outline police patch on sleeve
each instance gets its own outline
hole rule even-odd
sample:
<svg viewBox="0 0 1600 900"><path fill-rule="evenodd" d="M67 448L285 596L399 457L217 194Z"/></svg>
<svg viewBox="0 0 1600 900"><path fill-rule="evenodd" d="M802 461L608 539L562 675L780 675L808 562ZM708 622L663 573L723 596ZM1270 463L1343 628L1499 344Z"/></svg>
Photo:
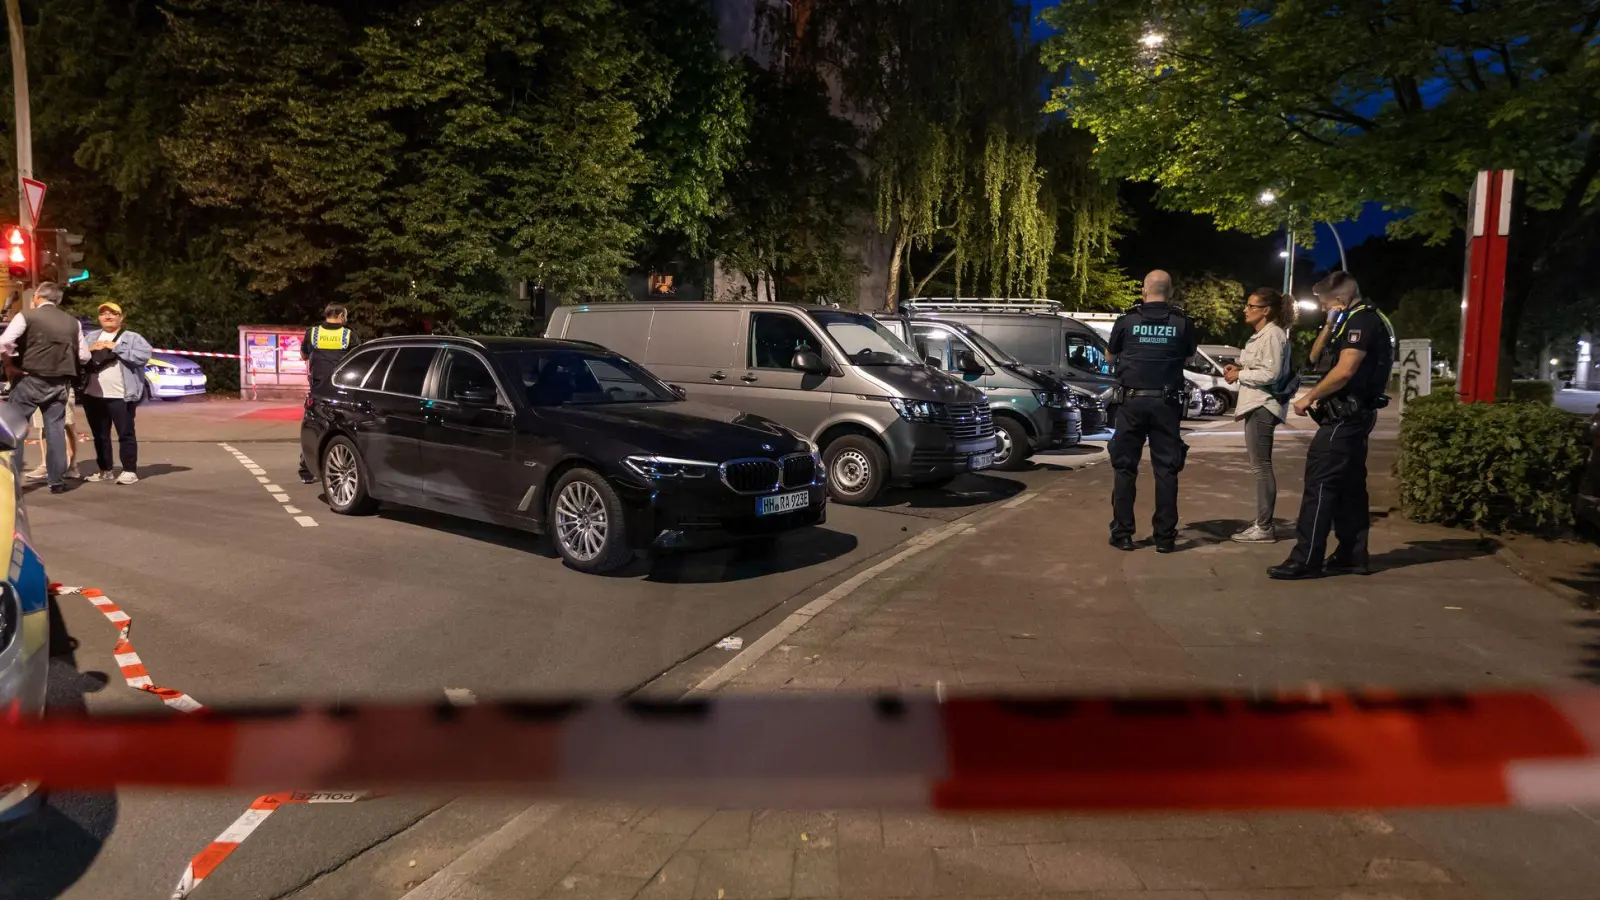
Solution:
<svg viewBox="0 0 1600 900"><path fill-rule="evenodd" d="M1359 330L1351 330L1348 334L1348 342L1353 344L1357 343L1361 340L1362 332Z"/></svg>

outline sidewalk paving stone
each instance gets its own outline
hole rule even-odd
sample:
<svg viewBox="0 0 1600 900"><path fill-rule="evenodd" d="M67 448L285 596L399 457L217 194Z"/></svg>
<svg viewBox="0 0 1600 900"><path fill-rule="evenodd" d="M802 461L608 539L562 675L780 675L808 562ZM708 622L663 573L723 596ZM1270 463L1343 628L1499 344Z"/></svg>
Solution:
<svg viewBox="0 0 1600 900"><path fill-rule="evenodd" d="M1253 511L1250 475L1241 451L1214 437L1184 473L1181 553L1119 552L1105 546L1110 470L1102 465L1080 470L1020 507L996 514L835 603L726 685L722 691L867 691L1138 694L1161 690L1270 690L1309 684L1468 689L1532 685L1564 687L1600 671L1595 616L1512 573L1479 537L1380 516L1372 532L1377 573L1290 584L1267 581L1262 570L1287 555L1290 543L1244 547L1226 539ZM486 899L636 897L640 900L864 900L1050 898L1057 900L1600 900L1600 814L1592 812L1459 811L1141 815L937 815L891 810L627 810L615 808L588 824L581 804L506 860L473 877L477 885L499 885ZM1293 515L1303 439L1280 451L1281 515ZM1564 571L1600 570L1600 551L1572 546ZM1140 510L1147 518L1150 487L1145 475ZM1380 441L1371 468L1388 467Z"/></svg>

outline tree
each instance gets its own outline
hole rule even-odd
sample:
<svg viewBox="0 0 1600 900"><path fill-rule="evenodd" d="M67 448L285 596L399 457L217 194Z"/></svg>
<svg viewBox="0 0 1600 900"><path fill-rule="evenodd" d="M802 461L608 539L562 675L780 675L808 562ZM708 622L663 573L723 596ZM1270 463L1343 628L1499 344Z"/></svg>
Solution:
<svg viewBox="0 0 1600 900"><path fill-rule="evenodd" d="M753 120L744 159L727 176L727 210L714 224L710 243L721 265L743 275L747 298L813 302L819 299L854 304L861 263L848 248L852 219L864 206L867 186L852 152L858 137L855 127L831 113L826 86L804 73L778 74L751 64L747 75Z"/></svg>
<svg viewBox="0 0 1600 900"><path fill-rule="evenodd" d="M1208 272L1179 278L1174 285L1174 302L1185 312L1203 339L1223 341L1241 329L1236 327L1241 320L1240 309L1246 293L1244 285L1239 282Z"/></svg>
<svg viewBox="0 0 1600 900"><path fill-rule="evenodd" d="M1061 33L1048 44L1045 60L1066 74L1052 104L1102 140L1096 160L1109 174L1158 183L1165 205L1212 215L1220 225L1263 234L1291 222L1336 221L1352 217L1367 200L1410 212L1393 230L1440 242L1465 224L1465 194L1480 168L1515 168L1526 187L1528 215L1519 228L1503 327L1504 378L1509 379L1522 317L1549 274L1591 253L1600 234L1600 41L1600 4L1593 0L1505 0L1491 4L1410 0L1340 4L1263 4L1242 0L1196 5L1169 0L1066 0L1044 15Z"/></svg>
<svg viewBox="0 0 1600 900"><path fill-rule="evenodd" d="M746 128L736 72L708 48L714 22L691 0L654 0L626 5L610 0L425 0L375 6L348 0L176 0L167 52L194 87L180 126L164 144L192 201L222 214L229 254L252 274L252 287L306 313L335 296L352 302L360 319L387 328L434 320L442 329L501 330L520 327L508 286L522 279L568 297L607 298L621 294L621 275L651 234L692 245L705 240L706 222L720 201L723 170L731 163Z"/></svg>
<svg viewBox="0 0 1600 900"><path fill-rule="evenodd" d="M1389 317L1398 339L1429 339L1432 343L1432 355L1435 360L1454 361L1459 351L1461 314L1461 291L1457 289L1415 289L1401 296L1397 310Z"/></svg>
<svg viewBox="0 0 1600 900"><path fill-rule="evenodd" d="M892 243L887 307L895 308L904 279L915 294L948 269L958 292L964 280L995 296L1037 296L1045 294L1063 209L1071 209L1082 228L1067 249L1081 281L1088 263L1081 257L1103 241L1115 198L1098 177L1086 177L1087 142L1076 144L1077 157L1057 157L1042 142L1038 99L1044 76L1027 36L1028 5L1011 0L817 0L805 22L798 56L819 66L837 84L847 108L867 128L865 154L874 189L877 225ZM914 251L933 254L929 268L909 274L905 271Z"/></svg>

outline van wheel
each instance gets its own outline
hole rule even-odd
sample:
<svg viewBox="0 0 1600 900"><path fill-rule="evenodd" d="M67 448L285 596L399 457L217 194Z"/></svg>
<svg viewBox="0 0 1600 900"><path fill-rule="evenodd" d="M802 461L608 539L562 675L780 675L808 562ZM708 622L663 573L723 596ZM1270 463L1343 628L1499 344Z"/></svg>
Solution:
<svg viewBox="0 0 1600 900"><path fill-rule="evenodd" d="M844 435L828 445L824 454L828 475L828 488L833 500L848 505L864 505L877 497L886 482L888 471L888 456L874 440L858 435Z"/></svg>
<svg viewBox="0 0 1600 900"><path fill-rule="evenodd" d="M367 471L359 450L349 438L341 436L333 439L323 451L321 470L325 496L331 510L339 515L366 515L376 510L377 502L369 495Z"/></svg>
<svg viewBox="0 0 1600 900"><path fill-rule="evenodd" d="M1233 395L1229 392L1220 388L1212 391L1213 396L1217 399L1219 408L1217 415L1225 415L1233 408Z"/></svg>
<svg viewBox="0 0 1600 900"><path fill-rule="evenodd" d="M1032 453L1031 442L1024 425L1020 422L1007 416L997 416L994 420L996 427L996 448L993 460L993 468L1004 471L1016 471L1026 468Z"/></svg>
<svg viewBox="0 0 1600 900"><path fill-rule="evenodd" d="M566 472L553 490L549 518L549 528L556 550L567 564L581 572L599 574L616 570L631 562L634 555L628 544L625 521L621 502L608 482L594 470L579 467Z"/></svg>

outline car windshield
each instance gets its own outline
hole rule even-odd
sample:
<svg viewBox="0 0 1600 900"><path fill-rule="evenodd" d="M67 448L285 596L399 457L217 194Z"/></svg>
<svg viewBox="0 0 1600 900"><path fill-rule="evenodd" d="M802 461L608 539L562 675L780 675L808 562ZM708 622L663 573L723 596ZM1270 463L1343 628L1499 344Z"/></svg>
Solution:
<svg viewBox="0 0 1600 900"><path fill-rule="evenodd" d="M496 354L501 366L514 384L520 386L529 405L536 407L668 402L679 400L668 387L626 358L614 354L563 349L507 349Z"/></svg>
<svg viewBox="0 0 1600 900"><path fill-rule="evenodd" d="M914 351L899 338L870 316L855 313L828 311L813 311L810 315L827 333L852 363L863 366L920 365Z"/></svg>

